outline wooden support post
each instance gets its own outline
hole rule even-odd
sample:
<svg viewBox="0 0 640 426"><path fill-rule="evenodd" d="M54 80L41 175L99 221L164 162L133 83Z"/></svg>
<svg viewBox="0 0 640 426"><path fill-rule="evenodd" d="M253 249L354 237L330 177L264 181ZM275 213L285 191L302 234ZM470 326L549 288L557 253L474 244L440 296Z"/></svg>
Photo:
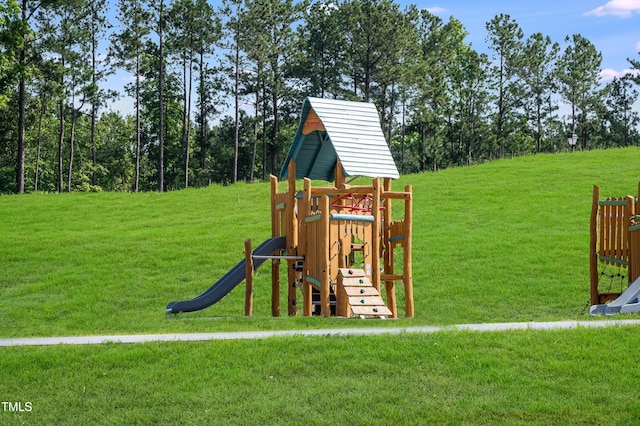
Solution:
<svg viewBox="0 0 640 426"><path fill-rule="evenodd" d="M384 251L384 271L385 275L394 275L394 252L389 241L391 234L392 210L392 199L389 197L385 197L383 204L384 208L383 213L384 222L383 227L383 233L384 239L383 243ZM395 282L390 279L385 281L386 303L392 313L392 318L397 318L397 306L395 290ZM391 192L392 182L390 178L385 178L383 182L384 192Z"/></svg>
<svg viewBox="0 0 640 426"><path fill-rule="evenodd" d="M274 259L271 264L272 282L272 304L271 311L273 317L280 317L280 260Z"/></svg>
<svg viewBox="0 0 640 426"><path fill-rule="evenodd" d="M594 185L593 189L592 206L590 221L590 301L591 305L595 305L599 303L598 282L599 278L598 271L598 255L597 251L598 237L598 215L600 191L598 186Z"/></svg>
<svg viewBox="0 0 640 426"><path fill-rule="evenodd" d="M299 216L302 222L300 226L303 226L304 236L300 235L298 253L306 258L302 275L303 295L303 316L311 316L313 307L312 304L312 286L306 279L308 269L307 258L312 251L308 246L314 240L309 234L310 227L304 221L310 212L311 200L311 180L307 178L304 178L303 185L303 198L299 210Z"/></svg>
<svg viewBox="0 0 640 426"><path fill-rule="evenodd" d="M374 218L372 225L371 261L371 281L376 290L380 291L380 254L381 238L382 236L380 230L381 223L380 222L380 196L381 192L380 183L380 178L374 178L372 186L373 187L372 202L372 210L371 212ZM366 264L365 266L365 272L366 270Z"/></svg>
<svg viewBox="0 0 640 426"><path fill-rule="evenodd" d="M313 309L312 300L312 285L305 280L303 283L303 316L312 316Z"/></svg>
<svg viewBox="0 0 640 426"><path fill-rule="evenodd" d="M290 159L288 167L288 189L286 207L286 244L289 255L297 255L298 241L298 233L297 220L295 208L296 202L296 168L294 160ZM294 260L289 260L287 269L288 281L288 316L297 316L296 295L296 289L293 285L295 282L296 275L293 269Z"/></svg>
<svg viewBox="0 0 640 426"><path fill-rule="evenodd" d="M287 249L290 255L295 255L294 251L297 249L298 243L297 221L295 208L296 202L296 167L295 162L291 159L288 166L288 183L287 204L286 209L287 215L286 219L287 223Z"/></svg>
<svg viewBox="0 0 640 426"><path fill-rule="evenodd" d="M278 192L278 180L276 176L270 175L271 201L271 218L272 236L274 237L280 235L280 225L279 214L278 210L276 206L277 201L276 200Z"/></svg>
<svg viewBox="0 0 640 426"><path fill-rule="evenodd" d="M271 263L272 285L272 299L271 312L273 317L280 317L280 260L274 258Z"/></svg>
<svg viewBox="0 0 640 426"><path fill-rule="evenodd" d="M310 215L311 195L311 180L307 178L304 178L303 183L303 190L301 199L298 200L298 242L297 255L301 256L305 256L306 244L306 234L305 230L300 228L305 226L305 219Z"/></svg>
<svg viewBox="0 0 640 426"><path fill-rule="evenodd" d="M636 223L629 228L630 240L629 247L630 253L629 260L629 282L631 283L640 277L640 223Z"/></svg>
<svg viewBox="0 0 640 426"><path fill-rule="evenodd" d="M251 239L246 239L244 243L245 253L246 272L245 279L246 284L245 299L245 316L252 316L253 300L253 282L254 268L252 254L252 244Z"/></svg>
<svg viewBox="0 0 640 426"><path fill-rule="evenodd" d="M626 196L626 203L624 207L625 210L624 215L625 220L623 226L624 238L624 247L626 250L626 254L623 250L623 252L626 256L629 265L628 280L629 286L636 280L633 276L631 264L633 263L631 257L634 254L631 245L631 235L630 228L633 222L633 219L635 215L635 200L633 196Z"/></svg>
<svg viewBox="0 0 640 426"><path fill-rule="evenodd" d="M336 164L334 170L334 184L335 188L340 189L345 189L346 187L345 180L345 176L343 168L339 159L337 159Z"/></svg>
<svg viewBox="0 0 640 426"><path fill-rule="evenodd" d="M629 233L630 238L629 245L629 274L630 282L634 282L640 275L640 216L640 191L640 181L638 184L638 191L633 212L632 211L633 216L630 224Z"/></svg>
<svg viewBox="0 0 640 426"><path fill-rule="evenodd" d="M281 235L281 226L280 211L277 209L276 202L278 190L278 178L272 175L270 176L271 196L271 217L272 237L277 237ZM276 317L280 316L280 261L273 261L271 266L272 286L272 316Z"/></svg>
<svg viewBox="0 0 640 426"><path fill-rule="evenodd" d="M404 233L403 246L404 251L403 256L403 281L405 292L405 316L408 318L414 318L414 303L412 277L412 194L412 186L408 184L405 188L405 192L409 193L410 195L405 201Z"/></svg>
<svg viewBox="0 0 640 426"><path fill-rule="evenodd" d="M348 297L345 291L343 281L343 277L342 273L338 273L337 279L336 298L336 316L341 317L349 317L350 315L348 307Z"/></svg>
<svg viewBox="0 0 640 426"><path fill-rule="evenodd" d="M330 306L330 296L329 245L330 244L329 237L330 218L329 203L329 199L327 195L323 195L320 201L320 210L322 215L321 222L320 237L318 243L320 246L319 254L321 265L320 287L321 305L321 313L323 317L328 317L331 315Z"/></svg>

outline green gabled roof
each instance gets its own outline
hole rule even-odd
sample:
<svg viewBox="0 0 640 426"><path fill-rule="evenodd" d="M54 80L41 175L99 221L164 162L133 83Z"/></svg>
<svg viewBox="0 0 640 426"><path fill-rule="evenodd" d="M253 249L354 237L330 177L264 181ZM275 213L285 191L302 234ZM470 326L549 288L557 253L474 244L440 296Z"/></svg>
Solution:
<svg viewBox="0 0 640 426"><path fill-rule="evenodd" d="M358 176L398 178L399 174L382 131L377 110L374 104L370 103L326 99L309 97L304 102L299 126L281 172L282 179L288 177L288 161L293 158L296 165L296 179L305 177L315 180L333 181L336 162L339 157L345 176Z"/></svg>

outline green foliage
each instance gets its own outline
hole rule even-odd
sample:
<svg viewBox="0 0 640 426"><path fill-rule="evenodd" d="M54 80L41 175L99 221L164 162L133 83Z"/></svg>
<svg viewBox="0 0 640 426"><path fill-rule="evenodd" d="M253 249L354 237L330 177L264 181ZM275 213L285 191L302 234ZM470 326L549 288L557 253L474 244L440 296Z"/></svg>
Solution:
<svg viewBox="0 0 640 426"><path fill-rule="evenodd" d="M22 20L20 14L21 10L16 0L5 0L0 6L0 109L5 107L9 100L9 94L12 87L18 80L21 70L18 64L18 53L24 46L24 36L32 33Z"/></svg>
<svg viewBox="0 0 640 426"><path fill-rule="evenodd" d="M338 1L227 1L216 10L206 1L117 1L117 22L112 29L104 19L105 1L28 2L20 4L13 0L0 4L0 111L6 119L1 120L0 193L46 190L62 191L87 186L109 190L166 190L261 178L280 169L305 95L373 101L379 109L382 127L402 172L437 170L539 152L566 151L566 132L577 132L582 150L639 144L637 113L630 109L639 77L629 77L602 88L598 81L602 54L580 34L564 39L564 48L540 32L526 36L513 18L501 13L485 24L491 56L479 53L465 41L468 31L454 16L446 21L413 4L402 10L396 0ZM124 85L122 92L134 98L132 107L142 120L131 124L132 117L119 117L128 124L107 147L100 147L102 135L81 128L109 128L111 119L102 109L114 95L103 88L105 76L116 69L130 73L136 81ZM558 98L571 107L570 116L561 116ZM99 54L104 41L108 41L108 59L103 61ZM629 59L632 69L637 69L637 60ZM162 59L159 32L163 35Z"/></svg>

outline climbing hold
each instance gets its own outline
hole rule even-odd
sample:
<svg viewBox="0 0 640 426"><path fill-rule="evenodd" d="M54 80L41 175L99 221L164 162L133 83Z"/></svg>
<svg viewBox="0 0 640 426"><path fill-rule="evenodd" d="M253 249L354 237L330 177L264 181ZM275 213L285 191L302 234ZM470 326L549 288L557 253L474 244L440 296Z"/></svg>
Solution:
<svg viewBox="0 0 640 426"><path fill-rule="evenodd" d="M363 284L364 282L363 278L362 280L361 278L359 281L360 284Z"/></svg>
<svg viewBox="0 0 640 426"><path fill-rule="evenodd" d="M360 289L360 294L364 294L365 292L365 290L364 289Z"/></svg>
<svg viewBox="0 0 640 426"><path fill-rule="evenodd" d="M354 273L352 269L349 269L348 273L349 275L353 275L353 273Z"/></svg>
<svg viewBox="0 0 640 426"><path fill-rule="evenodd" d="M365 303L365 299L361 299L360 301L363 305Z"/></svg>
<svg viewBox="0 0 640 426"><path fill-rule="evenodd" d="M295 300L294 300L291 302L293 306L296 306L297 305L297 301Z"/></svg>
<svg viewBox="0 0 640 426"><path fill-rule="evenodd" d="M373 308L373 312L377 312L376 313L378 312L378 308Z"/></svg>

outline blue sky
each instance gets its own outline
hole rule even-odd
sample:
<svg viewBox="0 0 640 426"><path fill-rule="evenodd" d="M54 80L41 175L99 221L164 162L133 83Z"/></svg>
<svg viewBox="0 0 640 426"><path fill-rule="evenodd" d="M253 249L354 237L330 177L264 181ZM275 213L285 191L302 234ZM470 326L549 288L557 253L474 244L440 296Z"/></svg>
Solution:
<svg viewBox="0 0 640 426"><path fill-rule="evenodd" d="M486 1L470 0L420 0L412 2L403 0L402 4L415 4L420 8L426 9L446 20L453 16L461 22L470 34L466 40L478 51L486 51L486 32L485 24L498 14L507 14L519 24L526 37L537 32L550 36L552 40L565 47L564 39L566 35L580 34L592 42L603 57L601 78L603 83L610 81L615 76L620 76L631 67L626 58L640 59L640 0L539 0L535 1L509 0Z"/></svg>

